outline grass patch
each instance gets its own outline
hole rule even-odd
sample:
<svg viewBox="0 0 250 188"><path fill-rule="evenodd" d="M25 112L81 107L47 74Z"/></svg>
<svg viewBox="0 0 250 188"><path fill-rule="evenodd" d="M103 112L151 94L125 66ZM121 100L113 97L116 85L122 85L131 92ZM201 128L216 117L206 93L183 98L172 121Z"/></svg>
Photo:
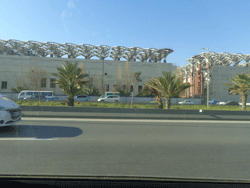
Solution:
<svg viewBox="0 0 250 188"><path fill-rule="evenodd" d="M208 109L207 109L207 105L171 105L171 109L181 109L200 110L198 109L206 110L222 110L237 111L241 111L243 107L239 106L228 106L214 105L210 105ZM91 107L110 108L131 108L131 104L129 103L109 103L91 102L75 102L75 107ZM39 104L39 101L34 101L18 100L14 100L17 104L25 106L67 106L67 101L51 101L45 102L47 101L41 101ZM135 103L132 108L145 109L145 108L150 109L158 109L158 104L154 103L146 104L139 104ZM246 111L250 111L250 106L246 106ZM163 108L165 108L165 104L164 103Z"/></svg>

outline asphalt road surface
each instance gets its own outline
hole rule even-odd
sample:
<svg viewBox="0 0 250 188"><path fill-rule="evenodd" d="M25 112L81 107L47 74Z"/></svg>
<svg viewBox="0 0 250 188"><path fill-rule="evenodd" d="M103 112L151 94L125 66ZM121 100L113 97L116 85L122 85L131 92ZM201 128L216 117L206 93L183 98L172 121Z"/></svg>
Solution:
<svg viewBox="0 0 250 188"><path fill-rule="evenodd" d="M184 178L213 179L242 180L250 180L250 122L224 121L211 121L145 120L127 120L77 119L54 119L22 118L24 120L13 126L0 128L0 174L27 175L47 175L102 176L132 176L155 177Z"/></svg>

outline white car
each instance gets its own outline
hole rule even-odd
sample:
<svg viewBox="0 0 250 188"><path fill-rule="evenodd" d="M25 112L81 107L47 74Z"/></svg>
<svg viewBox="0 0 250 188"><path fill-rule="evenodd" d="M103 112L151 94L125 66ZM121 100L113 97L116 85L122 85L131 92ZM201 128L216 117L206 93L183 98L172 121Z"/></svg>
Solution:
<svg viewBox="0 0 250 188"><path fill-rule="evenodd" d="M182 102L177 103L180 104L195 104L193 102L189 100L186 100Z"/></svg>
<svg viewBox="0 0 250 188"><path fill-rule="evenodd" d="M4 97L7 98L7 96L5 95L0 94L0 97Z"/></svg>
<svg viewBox="0 0 250 188"><path fill-rule="evenodd" d="M4 97L0 97L0 127L3 126L8 126L18 122L22 120L21 119L22 112L19 105L13 101L9 99Z"/></svg>
<svg viewBox="0 0 250 188"><path fill-rule="evenodd" d="M121 100L119 96L115 95L110 95L106 97L104 96L99 97L98 100L100 102L117 102L115 103L120 102L121 102Z"/></svg>
<svg viewBox="0 0 250 188"><path fill-rule="evenodd" d="M219 102L216 104L221 105L225 105L227 103L225 102Z"/></svg>

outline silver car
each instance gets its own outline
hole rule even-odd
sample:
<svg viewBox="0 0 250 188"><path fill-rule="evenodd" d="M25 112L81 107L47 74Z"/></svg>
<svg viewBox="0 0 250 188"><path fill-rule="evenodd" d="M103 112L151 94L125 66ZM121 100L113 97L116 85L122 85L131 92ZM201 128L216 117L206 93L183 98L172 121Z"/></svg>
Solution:
<svg viewBox="0 0 250 188"><path fill-rule="evenodd" d="M110 95L106 97L105 96L101 96L98 100L100 102L115 102L116 103L121 102L120 96L112 95Z"/></svg>
<svg viewBox="0 0 250 188"><path fill-rule="evenodd" d="M189 100L186 100L182 102L177 103L180 104L195 104L193 102Z"/></svg>
<svg viewBox="0 0 250 188"><path fill-rule="evenodd" d="M21 120L21 117L22 113L19 105L13 101L4 97L0 97L0 127L2 126L6 126L11 125L15 123L16 123Z"/></svg>
<svg viewBox="0 0 250 188"><path fill-rule="evenodd" d="M85 95L77 95L79 96L75 96L74 99L76 101L90 101L90 100L89 96Z"/></svg>

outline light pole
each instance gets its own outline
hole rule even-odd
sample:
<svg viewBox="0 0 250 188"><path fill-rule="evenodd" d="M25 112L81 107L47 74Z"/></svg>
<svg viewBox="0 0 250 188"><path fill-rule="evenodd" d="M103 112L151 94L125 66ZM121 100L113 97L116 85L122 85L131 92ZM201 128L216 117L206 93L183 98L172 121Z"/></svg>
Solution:
<svg viewBox="0 0 250 188"><path fill-rule="evenodd" d="M208 69L207 73L207 77L206 79L207 85L207 108L209 108L209 85L210 79L209 64L209 47L205 48L201 48L203 49L207 49L208 51L208 56L207 60L208 66L207 71Z"/></svg>

